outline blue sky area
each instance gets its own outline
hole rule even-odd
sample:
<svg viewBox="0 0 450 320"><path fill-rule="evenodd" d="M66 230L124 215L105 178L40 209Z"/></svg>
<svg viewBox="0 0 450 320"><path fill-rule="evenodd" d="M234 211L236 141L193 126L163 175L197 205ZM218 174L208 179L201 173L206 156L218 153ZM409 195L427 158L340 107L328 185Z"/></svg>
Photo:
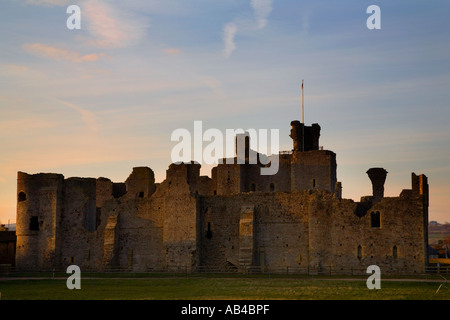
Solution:
<svg viewBox="0 0 450 320"><path fill-rule="evenodd" d="M66 177L107 177L117 182L125 181L135 166L150 166L155 172L157 181L162 181L171 159L171 150L176 143L169 139L176 128L193 129L194 120L202 120L204 128L280 129L280 149L289 150L293 147L289 135L291 120L301 120L301 80L305 81L305 124L319 123L322 127L321 146L337 153L338 179L343 185L343 197L359 201L360 197L371 194L371 184L365 172L372 167L383 167L389 172L385 187L385 196L398 196L402 189L411 188L411 172L428 175L430 186L430 220L450 221L450 89L450 2L442 0L426 1L399 1L187 0L127 1L3 0L0 8L0 223L15 222L17 170L29 173L50 172L62 173ZM66 8L74 3L81 8L81 30L68 30ZM381 8L381 30L368 30L366 23L370 15L365 12L371 4ZM210 175L210 167L204 166L202 172Z"/></svg>

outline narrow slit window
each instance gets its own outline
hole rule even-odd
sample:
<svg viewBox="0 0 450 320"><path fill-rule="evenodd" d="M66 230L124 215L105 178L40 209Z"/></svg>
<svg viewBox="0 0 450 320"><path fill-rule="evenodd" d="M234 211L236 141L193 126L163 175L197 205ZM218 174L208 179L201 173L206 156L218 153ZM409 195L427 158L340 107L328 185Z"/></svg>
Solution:
<svg viewBox="0 0 450 320"><path fill-rule="evenodd" d="M208 221L208 226L206 234L206 237L209 239L213 238L212 237L211 223L209 222Z"/></svg>

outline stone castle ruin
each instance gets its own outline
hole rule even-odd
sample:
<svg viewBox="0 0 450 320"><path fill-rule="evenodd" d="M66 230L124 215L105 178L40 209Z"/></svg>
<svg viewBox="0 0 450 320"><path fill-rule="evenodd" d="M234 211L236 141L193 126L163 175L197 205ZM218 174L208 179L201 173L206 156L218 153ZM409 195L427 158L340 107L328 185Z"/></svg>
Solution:
<svg viewBox="0 0 450 320"><path fill-rule="evenodd" d="M337 181L336 153L319 148L320 125L306 126L298 121L293 121L290 136L293 140L293 150L279 153L279 171L276 175L266 176L260 174L261 164L239 163L230 164L223 162L212 169L211 177L200 175L200 163L171 164L166 173L166 179L157 185L152 169L145 167L135 167L125 183L117 183L105 178L65 178L60 174L36 174L18 173L17 234L16 268L23 270L47 270L76 264L84 271L130 270L135 272L146 271L171 271L196 272L204 269L246 272L252 270L271 272L282 270L303 273L335 272L345 274L356 270L365 271L369 265L378 265L383 272L423 272L427 263L428 189L427 176L412 173L411 188L402 191L398 197L384 197L384 187L387 171L382 168L373 168L367 171L373 186L373 195L361 197L360 202L341 198L341 183ZM250 152L247 140L245 153L247 161Z"/></svg>

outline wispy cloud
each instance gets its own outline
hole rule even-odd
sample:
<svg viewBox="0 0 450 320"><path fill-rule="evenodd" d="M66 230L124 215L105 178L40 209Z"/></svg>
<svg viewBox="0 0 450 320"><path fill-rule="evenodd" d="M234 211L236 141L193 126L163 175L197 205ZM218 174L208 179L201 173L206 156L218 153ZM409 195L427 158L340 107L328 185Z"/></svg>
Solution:
<svg viewBox="0 0 450 320"><path fill-rule="evenodd" d="M232 22L227 23L223 28L223 34L222 38L224 43L224 56L227 58L231 56L232 52L236 50L236 46L235 39L237 32L250 32L255 30L254 23L253 19L245 18L237 18ZM266 27L268 22L268 17L272 10L272 0L251 0L250 5L253 10L255 16L257 24L256 29L262 29Z"/></svg>
<svg viewBox="0 0 450 320"><path fill-rule="evenodd" d="M8 65L8 69L13 73L21 73L25 72L29 70L27 66L19 65Z"/></svg>
<svg viewBox="0 0 450 320"><path fill-rule="evenodd" d="M272 10L272 0L251 0L251 7L253 8L257 21L258 30L264 28L267 24L267 19L270 14Z"/></svg>
<svg viewBox="0 0 450 320"><path fill-rule="evenodd" d="M78 112L81 116L82 120L90 130L95 132L99 131L99 127L95 117L94 113L90 111L77 106L71 103L56 99L53 99L53 100L66 106Z"/></svg>
<svg viewBox="0 0 450 320"><path fill-rule="evenodd" d="M25 3L30 4L37 5L56 6L62 6L69 5L74 1L68 0L26 0Z"/></svg>
<svg viewBox="0 0 450 320"><path fill-rule="evenodd" d="M0 65L0 69L3 71L0 71L0 75L17 76L21 76L28 73L30 70L27 66L23 65L13 64L9 64L7 65Z"/></svg>
<svg viewBox="0 0 450 320"><path fill-rule="evenodd" d="M237 27L235 23L231 22L224 26L223 31L224 50L224 54L227 59L236 48L235 39L234 40L237 31Z"/></svg>
<svg viewBox="0 0 450 320"><path fill-rule="evenodd" d="M76 4L80 6L82 15L82 29L85 29L91 36L83 39L87 45L105 48L121 48L137 44L145 35L148 25L148 21L128 8L122 1L79 0ZM67 6L76 2L71 0L25 0L26 4L45 6ZM95 59L95 56L89 55L86 59ZM68 56L64 53L60 53L66 57Z"/></svg>
<svg viewBox="0 0 450 320"><path fill-rule="evenodd" d="M27 130L33 130L33 131L52 128L56 125L51 121L44 119L36 117L30 117L22 119L15 119L3 121L0 122L0 133L5 135L10 134L13 132L16 133L18 130L18 128L27 128Z"/></svg>
<svg viewBox="0 0 450 320"><path fill-rule="evenodd" d="M61 60L74 62L78 63L85 62L95 62L106 55L102 53L98 54L93 53L91 54L83 55L78 52L47 45L38 43L28 44L23 45L24 49L29 52L49 59L62 61Z"/></svg>
<svg viewBox="0 0 450 320"><path fill-rule="evenodd" d="M179 55L181 52L181 50L174 48L169 48L162 51L168 55Z"/></svg>
<svg viewBox="0 0 450 320"><path fill-rule="evenodd" d="M146 30L149 24L147 20L126 9L121 7L120 9L112 4L93 0L87 0L82 3L83 16L87 20L87 30L94 37L87 42L101 47L118 48L134 45L138 43L146 34Z"/></svg>

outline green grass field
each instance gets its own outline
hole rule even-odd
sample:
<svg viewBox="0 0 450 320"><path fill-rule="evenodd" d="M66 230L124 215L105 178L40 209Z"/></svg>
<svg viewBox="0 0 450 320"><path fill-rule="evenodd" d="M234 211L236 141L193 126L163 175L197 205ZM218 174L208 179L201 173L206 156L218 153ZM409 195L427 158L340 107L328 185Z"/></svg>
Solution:
<svg viewBox="0 0 450 320"><path fill-rule="evenodd" d="M320 277L245 276L237 276L231 277L223 276L210 276L168 277L160 276L141 278L81 278L81 290L68 290L66 284L66 278L33 279L12 278L0 281L1 300L155 300L203 300L207 299L218 300L259 300L264 299L279 300L375 300L450 300L450 283L442 281L432 282L425 279L389 281L389 278L381 282L381 290L369 290L364 279L359 278L347 279Z"/></svg>

